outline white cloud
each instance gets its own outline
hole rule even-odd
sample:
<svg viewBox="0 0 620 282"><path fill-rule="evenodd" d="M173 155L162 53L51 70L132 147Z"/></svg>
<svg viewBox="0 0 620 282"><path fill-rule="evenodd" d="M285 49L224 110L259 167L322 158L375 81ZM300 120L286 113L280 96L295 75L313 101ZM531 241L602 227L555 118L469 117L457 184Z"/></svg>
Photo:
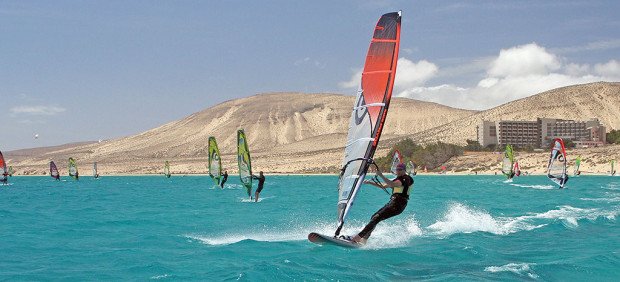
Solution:
<svg viewBox="0 0 620 282"><path fill-rule="evenodd" d="M486 76L482 78L476 83L470 83L475 87L467 88L461 87L449 83L436 86L416 85L412 83L396 92L395 96L406 97L440 103L449 106L472 109L486 109L552 89L565 86L600 81L620 81L620 62L614 60L593 65L570 63L536 44L532 43L501 50L497 56L491 60L486 69ZM438 69L433 75L442 76L442 71ZM418 80L417 84L425 82L429 80Z"/></svg>
<svg viewBox="0 0 620 282"><path fill-rule="evenodd" d="M339 87L347 89L348 88L359 88L360 83L363 70L361 69L356 69L358 70L354 70L354 73L349 81L342 82L338 83Z"/></svg>
<svg viewBox="0 0 620 282"><path fill-rule="evenodd" d="M61 107L55 106L17 106L12 108L11 107L10 112L14 115L20 114L33 115L55 115L66 111L66 109Z"/></svg>
<svg viewBox="0 0 620 282"><path fill-rule="evenodd" d="M397 65L396 79L395 83L395 87L402 89L420 86L424 85L424 83L436 75L439 69L436 65L432 63L425 60L422 60L416 63L412 61L405 58L399 58Z"/></svg>
<svg viewBox="0 0 620 282"><path fill-rule="evenodd" d="M400 89L405 89L413 87L421 86L436 75L438 71L438 67L434 64L425 60L422 60L416 63L405 58L399 58L397 65L397 71L395 84L395 88ZM340 82L339 85L342 88L358 88L361 80L362 73L363 69L355 70L350 80L344 82Z"/></svg>
<svg viewBox="0 0 620 282"><path fill-rule="evenodd" d="M491 76L501 76L505 77L510 76L520 76L534 74L545 74L560 68L561 64L555 55L548 52L543 48L534 43L518 46L507 49L502 49L499 55L491 64L487 72Z"/></svg>
<svg viewBox="0 0 620 282"><path fill-rule="evenodd" d="M612 60L608 62L603 64L596 64L594 67L595 72L600 75L602 76L609 77L620 77L620 62L619 62L615 60Z"/></svg>

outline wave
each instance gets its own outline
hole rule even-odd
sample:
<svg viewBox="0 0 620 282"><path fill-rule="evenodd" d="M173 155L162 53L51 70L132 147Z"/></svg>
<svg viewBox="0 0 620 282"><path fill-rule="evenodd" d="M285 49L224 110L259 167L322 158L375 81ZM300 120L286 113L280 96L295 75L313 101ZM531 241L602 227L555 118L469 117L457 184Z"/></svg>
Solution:
<svg viewBox="0 0 620 282"><path fill-rule="evenodd" d="M620 202L620 196L616 195L608 198L580 198L580 200L589 201L599 202L612 203Z"/></svg>
<svg viewBox="0 0 620 282"><path fill-rule="evenodd" d="M530 265L534 265L535 264L523 263L510 263L502 266L490 266L485 268L484 271L487 272L497 273L498 272L511 272L521 276L525 274L526 274L531 278L536 279L539 277L531 270Z"/></svg>
<svg viewBox="0 0 620 282"><path fill-rule="evenodd" d="M333 234L336 226L333 222L318 222L306 226L294 225L286 229L279 228L277 229L259 230L241 231L239 233L216 235L188 234L183 236L192 240L196 240L204 244L216 246L235 244L246 240L262 242L279 242L306 241L309 233L314 232L325 234ZM396 220L389 222L381 222L373 232L371 237L363 248L366 249L380 249L406 246L412 238L422 235L422 230L414 217L406 219ZM347 230L353 230L351 236L364 227L365 223L358 222L348 223Z"/></svg>
<svg viewBox="0 0 620 282"><path fill-rule="evenodd" d="M453 234L460 233L486 232L498 235L505 235L523 231L528 231L543 227L557 220L561 220L566 227L573 228L578 226L578 221L582 219L595 220L601 216L610 220L615 220L615 218L620 211L618 209L609 211L595 208L589 209L584 209L567 206L562 206L557 209L551 210L541 213L531 213L527 215L515 217L494 217L486 211L472 208L460 203L453 203L448 209L442 219L427 227L431 232L440 237L445 237Z"/></svg>
<svg viewBox="0 0 620 282"><path fill-rule="evenodd" d="M535 189L542 190L552 190L557 189L555 186L551 185L533 185L515 184L510 184L510 185L518 187Z"/></svg>
<svg viewBox="0 0 620 282"><path fill-rule="evenodd" d="M151 280L156 280L163 279L171 276L168 274L164 274L162 275L158 275L150 277Z"/></svg>
<svg viewBox="0 0 620 282"><path fill-rule="evenodd" d="M250 199L245 197L241 198L240 196L240 201L245 203L249 202L254 203L255 201L254 199ZM268 199L275 198L275 196L268 196L266 197L259 197L259 198L258 202L262 202L263 200Z"/></svg>

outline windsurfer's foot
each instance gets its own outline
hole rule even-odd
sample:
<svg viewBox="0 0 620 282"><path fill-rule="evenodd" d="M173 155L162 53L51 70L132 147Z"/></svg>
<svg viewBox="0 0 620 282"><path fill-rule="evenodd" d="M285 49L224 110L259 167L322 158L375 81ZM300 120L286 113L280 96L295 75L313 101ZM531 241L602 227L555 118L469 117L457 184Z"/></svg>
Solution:
<svg viewBox="0 0 620 282"><path fill-rule="evenodd" d="M363 238L358 235L355 235L352 239L351 237L351 241L361 244L366 244L367 240L367 238Z"/></svg>

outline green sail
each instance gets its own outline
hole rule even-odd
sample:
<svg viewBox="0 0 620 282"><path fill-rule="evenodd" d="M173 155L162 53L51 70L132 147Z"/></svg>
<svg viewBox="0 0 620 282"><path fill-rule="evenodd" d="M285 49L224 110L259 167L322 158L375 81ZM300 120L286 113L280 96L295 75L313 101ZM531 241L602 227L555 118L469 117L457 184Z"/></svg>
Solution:
<svg viewBox="0 0 620 282"><path fill-rule="evenodd" d="M170 170L170 166L168 161L165 161L164 170L164 174L168 179L171 175Z"/></svg>
<svg viewBox="0 0 620 282"><path fill-rule="evenodd" d="M222 174L220 151L219 151L215 137L209 137L208 142L209 145L208 150L209 155L208 159L209 175L213 180L215 185L220 185L220 182Z"/></svg>
<svg viewBox="0 0 620 282"><path fill-rule="evenodd" d="M581 162L581 156L578 156L576 159L574 171L573 175L578 175L579 173L580 166Z"/></svg>
<svg viewBox="0 0 620 282"><path fill-rule="evenodd" d="M508 177L512 176L514 164L514 154L512 146L509 144L505 147L504 156L502 162L502 173Z"/></svg>
<svg viewBox="0 0 620 282"><path fill-rule="evenodd" d="M73 158L69 158L69 164L68 166L69 176L73 177L74 179L78 179L78 169L75 161Z"/></svg>
<svg viewBox="0 0 620 282"><path fill-rule="evenodd" d="M247 194L251 197L252 187L252 177L251 162L250 153L248 148L247 139L243 129L239 129L237 133L238 149L238 160L239 174L241 182L247 190Z"/></svg>

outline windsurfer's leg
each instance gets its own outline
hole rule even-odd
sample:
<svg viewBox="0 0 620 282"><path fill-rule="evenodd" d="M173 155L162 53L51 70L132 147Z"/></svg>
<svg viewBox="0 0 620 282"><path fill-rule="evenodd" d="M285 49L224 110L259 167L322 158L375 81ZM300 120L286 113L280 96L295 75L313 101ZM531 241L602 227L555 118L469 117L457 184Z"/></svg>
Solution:
<svg viewBox="0 0 620 282"><path fill-rule="evenodd" d="M403 205L396 201L391 201L378 211L372 216L370 221L358 235L354 239L354 241L358 237L362 239L367 240L368 239L378 223L384 220L397 215L401 213L406 205L407 204Z"/></svg>
<svg viewBox="0 0 620 282"><path fill-rule="evenodd" d="M260 192L258 191L256 191L255 194L255 202L258 202Z"/></svg>

